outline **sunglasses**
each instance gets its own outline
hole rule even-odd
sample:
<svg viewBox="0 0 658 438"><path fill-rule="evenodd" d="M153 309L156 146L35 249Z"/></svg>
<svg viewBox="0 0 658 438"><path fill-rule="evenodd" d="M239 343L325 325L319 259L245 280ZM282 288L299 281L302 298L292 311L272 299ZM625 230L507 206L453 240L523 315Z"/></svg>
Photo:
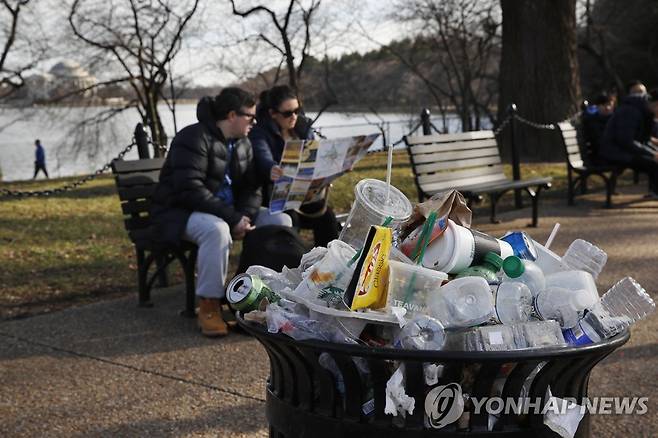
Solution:
<svg viewBox="0 0 658 438"><path fill-rule="evenodd" d="M299 107L292 110L286 111L280 111L276 110L276 112L280 114L285 118L289 118L293 116L293 114L297 115L301 112L301 108Z"/></svg>
<svg viewBox="0 0 658 438"><path fill-rule="evenodd" d="M248 113L240 111L236 111L236 113L237 115L247 117L250 123L255 123L256 121L256 114Z"/></svg>

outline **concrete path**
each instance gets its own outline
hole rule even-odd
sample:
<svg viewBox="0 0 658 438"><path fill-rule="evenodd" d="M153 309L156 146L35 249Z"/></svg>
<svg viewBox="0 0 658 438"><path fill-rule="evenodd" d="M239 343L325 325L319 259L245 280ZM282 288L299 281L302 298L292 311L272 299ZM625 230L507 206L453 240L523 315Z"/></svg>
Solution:
<svg viewBox="0 0 658 438"><path fill-rule="evenodd" d="M137 309L134 298L102 302L31 318L0 323L0 429L3 436L196 436L251 437L268 436L264 414L264 387L269 367L266 353L255 340L237 333L221 340L205 339L197 333L194 321L177 316L184 298L181 288L154 291L155 308ZM614 281L631 274L657 299L658 287L658 201L643 200L641 186L622 188L626 194L615 197L616 209L602 210L602 197L598 194L581 199L577 207L567 208L563 201L548 201L541 206L540 226L536 230L524 228L529 221L529 209L501 214L502 224L487 224L483 216L476 220L476 228L497 236L509 229L526 229L538 241L544 241L556 221L563 225L552 247L561 254L573 239L580 237L598 244L610 254L608 264L599 281L600 291L605 291ZM646 415L599 415L592 418L593 437L635 436L658 436L658 314L635 327L629 344L595 367L590 383L590 396L624 396L650 397Z"/></svg>

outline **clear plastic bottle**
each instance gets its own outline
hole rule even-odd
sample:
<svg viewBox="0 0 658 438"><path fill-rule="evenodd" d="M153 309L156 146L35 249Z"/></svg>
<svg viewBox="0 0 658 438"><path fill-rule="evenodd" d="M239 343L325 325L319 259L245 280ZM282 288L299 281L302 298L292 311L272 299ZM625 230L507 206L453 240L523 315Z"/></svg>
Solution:
<svg viewBox="0 0 658 438"><path fill-rule="evenodd" d="M655 303L642 286L630 277L625 277L610 288L596 305L574 328L563 331L565 339L570 345L582 345L587 344L611 337L655 311Z"/></svg>
<svg viewBox="0 0 658 438"><path fill-rule="evenodd" d="M438 350L442 349L445 341L445 333L443 327L439 321L427 315L421 315L409 321L404 325L394 343L395 348L419 350Z"/></svg>
<svg viewBox="0 0 658 438"><path fill-rule="evenodd" d="M533 297L531 292L527 286L523 283L514 281L515 282L502 282L496 289L494 294L495 308L495 314L496 318L500 323L509 325L520 322L527 322L530 318L533 308Z"/></svg>
<svg viewBox="0 0 658 438"><path fill-rule="evenodd" d="M534 262L527 260L523 260L516 256L506 257L503 263L503 270L509 281L517 281L526 284L535 298L546 286L546 283L543 272Z"/></svg>
<svg viewBox="0 0 658 438"><path fill-rule="evenodd" d="M542 320L554 320L558 322L563 329L571 328L577 325L580 319L583 317L587 302L583 301L586 297L583 294L575 293L571 290L555 286L550 286L539 293L535 299L534 306L537 316Z"/></svg>
<svg viewBox="0 0 658 438"><path fill-rule="evenodd" d="M585 271L591 274L596 281L607 261L607 254L602 250L591 243L581 239L576 239L571 244L562 258L562 263L572 269Z"/></svg>
<svg viewBox="0 0 658 438"><path fill-rule="evenodd" d="M484 278L491 285L496 285L500 283L500 280L497 275L501 268L504 260L497 254L493 252L487 252L484 257L484 261L479 265L472 266L461 271L455 278L461 278L471 276L476 276Z"/></svg>
<svg viewBox="0 0 658 438"><path fill-rule="evenodd" d="M428 307L430 315L439 320L445 328L461 328L479 325L489 321L493 315L494 309L493 297L489 285L484 278L471 276L452 280L431 293L427 298Z"/></svg>

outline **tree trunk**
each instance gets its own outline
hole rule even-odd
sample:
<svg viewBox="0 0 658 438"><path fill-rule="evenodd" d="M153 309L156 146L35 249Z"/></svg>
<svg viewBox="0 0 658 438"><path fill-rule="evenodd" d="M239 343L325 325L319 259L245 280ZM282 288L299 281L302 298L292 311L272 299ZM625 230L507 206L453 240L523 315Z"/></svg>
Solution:
<svg viewBox="0 0 658 438"><path fill-rule="evenodd" d="M150 92L146 91L148 102L146 109L145 107L147 120L146 121L151 132L153 147L153 157L162 157L162 150L160 146L167 146L167 136L162 123L157 106L159 100L157 92Z"/></svg>
<svg viewBox="0 0 658 438"><path fill-rule="evenodd" d="M500 92L498 110L499 120L503 120L510 104L515 102L520 116L538 123L557 123L578 112L580 99L579 71L577 55L575 0L501 0L503 17L502 38L503 44L500 68ZM557 132L529 127L516 121L516 142L521 158L539 161L558 161L564 158ZM510 157L510 142L509 129L502 133L502 151L505 157Z"/></svg>

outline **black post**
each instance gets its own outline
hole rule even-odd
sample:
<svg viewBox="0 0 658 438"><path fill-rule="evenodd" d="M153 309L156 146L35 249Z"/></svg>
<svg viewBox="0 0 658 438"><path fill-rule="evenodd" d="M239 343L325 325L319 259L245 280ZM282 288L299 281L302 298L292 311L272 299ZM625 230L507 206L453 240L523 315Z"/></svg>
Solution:
<svg viewBox="0 0 658 438"><path fill-rule="evenodd" d="M138 123L135 128L134 135L135 141L136 141L139 159L146 159L150 158L147 135L142 124L143 123Z"/></svg>
<svg viewBox="0 0 658 438"><path fill-rule="evenodd" d="M422 128L423 132L423 135L430 135L431 133L431 124L430 117L431 113L429 109L427 108L423 108L420 115Z"/></svg>
<svg viewBox="0 0 658 438"><path fill-rule="evenodd" d="M517 106L513 103L508 108L508 116L511 118L510 123L510 140L512 164L513 178L516 182L521 179L519 157L515 135L515 115L517 111ZM523 206L521 189L514 189L515 201L515 208L522 208Z"/></svg>

